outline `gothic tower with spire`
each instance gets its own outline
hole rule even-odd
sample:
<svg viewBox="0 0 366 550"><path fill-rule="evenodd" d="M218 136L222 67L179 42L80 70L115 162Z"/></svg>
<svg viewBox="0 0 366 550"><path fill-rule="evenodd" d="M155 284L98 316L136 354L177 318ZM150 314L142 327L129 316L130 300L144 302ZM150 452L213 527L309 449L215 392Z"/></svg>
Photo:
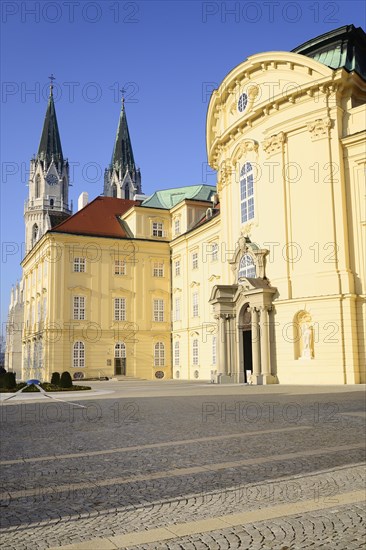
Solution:
<svg viewBox="0 0 366 550"><path fill-rule="evenodd" d="M53 96L53 86L51 77L50 93L41 138L37 155L30 162L29 194L25 206L24 214L25 226L25 237L26 253L28 253L45 232L64 220L72 214L69 205L69 164L63 155Z"/></svg>
<svg viewBox="0 0 366 550"><path fill-rule="evenodd" d="M124 98L122 98L122 103L120 117L110 166L105 170L104 185L104 196L114 197L133 200L135 196L141 194L141 176L140 169L136 167L128 127L124 102Z"/></svg>

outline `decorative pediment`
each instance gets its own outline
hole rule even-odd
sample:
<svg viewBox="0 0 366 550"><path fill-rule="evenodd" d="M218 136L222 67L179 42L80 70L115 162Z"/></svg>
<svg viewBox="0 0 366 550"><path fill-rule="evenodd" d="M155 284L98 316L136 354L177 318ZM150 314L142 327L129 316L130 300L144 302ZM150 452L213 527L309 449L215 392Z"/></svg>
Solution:
<svg viewBox="0 0 366 550"><path fill-rule="evenodd" d="M233 273L235 274L235 280L239 279L238 278L239 266L241 258L246 254L250 255L256 268L256 276L262 279L266 277L265 270L265 257L268 255L269 251L268 249L260 249L259 246L252 242L251 241L248 236L241 235L238 240L238 243L236 249L232 258L229 262L231 264Z"/></svg>
<svg viewBox="0 0 366 550"><path fill-rule="evenodd" d="M190 288L196 287L197 285L197 287L200 286L200 283L195 281L192 281L191 285L190 283Z"/></svg>
<svg viewBox="0 0 366 550"><path fill-rule="evenodd" d="M222 277L218 275L213 274L209 277L208 281L211 282L215 280L218 280Z"/></svg>
<svg viewBox="0 0 366 550"><path fill-rule="evenodd" d="M177 287L173 289L173 294L182 292L182 289L181 288L177 288Z"/></svg>
<svg viewBox="0 0 366 550"><path fill-rule="evenodd" d="M241 162L249 156L250 154L252 161L255 154L257 156L259 145L257 141L249 139L245 139L240 142L234 150L231 158L232 160L232 164L234 165L239 162Z"/></svg>

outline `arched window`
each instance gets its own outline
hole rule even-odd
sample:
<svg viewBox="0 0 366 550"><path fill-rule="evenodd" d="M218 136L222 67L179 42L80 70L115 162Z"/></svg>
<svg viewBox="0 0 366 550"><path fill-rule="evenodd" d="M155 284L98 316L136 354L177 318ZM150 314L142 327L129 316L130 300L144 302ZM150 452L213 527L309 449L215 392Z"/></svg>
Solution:
<svg viewBox="0 0 366 550"><path fill-rule="evenodd" d="M32 246L34 246L38 239L38 233L39 229L37 224L34 224L32 230Z"/></svg>
<svg viewBox="0 0 366 550"><path fill-rule="evenodd" d="M73 348L73 367L76 368L84 368L85 366L85 346L83 342L82 341L78 341L74 343Z"/></svg>
<svg viewBox="0 0 366 550"><path fill-rule="evenodd" d="M54 199L51 198L50 201L50 207L53 208L54 204Z"/></svg>
<svg viewBox="0 0 366 550"><path fill-rule="evenodd" d="M112 186L112 196L113 198L117 198L117 187L115 183L113 183Z"/></svg>
<svg viewBox="0 0 366 550"><path fill-rule="evenodd" d="M254 179L253 168L250 162L246 162L242 168L240 174L240 190L241 212L241 223L244 223L254 218Z"/></svg>
<svg viewBox="0 0 366 550"><path fill-rule="evenodd" d="M256 269L252 256L249 254L244 254L241 259L239 264L238 279L240 279L244 277L247 278L255 278L256 276Z"/></svg>
<svg viewBox="0 0 366 550"><path fill-rule="evenodd" d="M123 342L119 342L115 344L114 358L126 358L126 347L124 343Z"/></svg>
<svg viewBox="0 0 366 550"><path fill-rule="evenodd" d="M161 342L157 342L154 347L154 366L157 367L163 367L165 364L165 347L163 343Z"/></svg>
<svg viewBox="0 0 366 550"><path fill-rule="evenodd" d="M128 200L130 199L130 190L128 186L126 184L125 189L125 194L124 198Z"/></svg>
<svg viewBox="0 0 366 550"><path fill-rule="evenodd" d="M40 196L40 186L41 180L40 175L37 175L35 181L35 198L39 198Z"/></svg>
<svg viewBox="0 0 366 550"><path fill-rule="evenodd" d="M180 365L180 345L179 341L176 341L174 344L174 366L177 367Z"/></svg>

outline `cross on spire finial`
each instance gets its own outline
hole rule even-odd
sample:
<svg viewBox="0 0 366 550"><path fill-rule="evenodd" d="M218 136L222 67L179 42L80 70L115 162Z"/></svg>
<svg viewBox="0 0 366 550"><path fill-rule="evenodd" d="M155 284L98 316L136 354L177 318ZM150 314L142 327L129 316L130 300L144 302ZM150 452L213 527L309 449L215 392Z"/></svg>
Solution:
<svg viewBox="0 0 366 550"><path fill-rule="evenodd" d="M122 97L121 99L123 105L125 101L125 96L126 90L123 86L121 90L120 88L121 95L122 93Z"/></svg>
<svg viewBox="0 0 366 550"><path fill-rule="evenodd" d="M55 79L54 75L53 74L52 72L51 74L48 78L50 79L50 95L52 95L53 91L53 86L54 88L53 82Z"/></svg>

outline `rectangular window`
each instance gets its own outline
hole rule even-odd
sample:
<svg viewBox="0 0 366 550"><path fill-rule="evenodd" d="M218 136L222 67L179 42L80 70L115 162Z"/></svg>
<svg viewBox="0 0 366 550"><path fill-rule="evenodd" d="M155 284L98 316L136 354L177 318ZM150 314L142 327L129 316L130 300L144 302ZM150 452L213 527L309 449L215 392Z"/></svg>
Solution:
<svg viewBox="0 0 366 550"><path fill-rule="evenodd" d="M180 260L176 260L178 261L175 261L175 276L180 276L181 274L181 264Z"/></svg>
<svg viewBox="0 0 366 550"><path fill-rule="evenodd" d="M47 300L45 297L43 300L43 322L46 318L47 306Z"/></svg>
<svg viewBox="0 0 366 550"><path fill-rule="evenodd" d="M212 365L216 366L217 362L217 338L218 337L214 336L212 338Z"/></svg>
<svg viewBox="0 0 366 550"><path fill-rule="evenodd" d="M180 321L181 319L181 302L180 298L176 298L175 301L175 321Z"/></svg>
<svg viewBox="0 0 366 550"><path fill-rule="evenodd" d="M162 263L154 263L153 268L153 276L156 277L163 277L164 275L164 264Z"/></svg>
<svg viewBox="0 0 366 550"><path fill-rule="evenodd" d="M198 340L196 339L193 340L192 351L192 364L196 367L199 363L198 344Z"/></svg>
<svg viewBox="0 0 366 550"><path fill-rule="evenodd" d="M193 317L198 317L199 315L199 311L198 296L198 292L194 292L192 298L192 309Z"/></svg>
<svg viewBox="0 0 366 550"><path fill-rule="evenodd" d="M211 248L211 261L213 262L218 260L218 250L219 248L217 243L212 243Z"/></svg>
<svg viewBox="0 0 366 550"><path fill-rule="evenodd" d="M153 222L152 225L152 235L158 237L163 237L163 223L161 222Z"/></svg>
<svg viewBox="0 0 366 550"><path fill-rule="evenodd" d="M114 301L114 320L117 321L125 321L126 319L126 299L124 298L115 298Z"/></svg>
<svg viewBox="0 0 366 550"><path fill-rule="evenodd" d="M180 363L180 344L179 342L175 342L174 347L174 365L175 367L179 367Z"/></svg>
<svg viewBox="0 0 366 550"><path fill-rule="evenodd" d="M86 262L85 258L80 257L76 257L74 258L73 267L73 271L76 272L85 272L86 270Z"/></svg>
<svg viewBox="0 0 366 550"><path fill-rule="evenodd" d="M126 275L126 260L120 259L115 259L114 264L114 274L119 276L122 275Z"/></svg>
<svg viewBox="0 0 366 550"><path fill-rule="evenodd" d="M76 320L85 320L85 297L83 296L74 296L73 301L73 319Z"/></svg>
<svg viewBox="0 0 366 550"><path fill-rule="evenodd" d="M192 269L198 269L198 252L193 252L192 255Z"/></svg>
<svg viewBox="0 0 366 550"><path fill-rule="evenodd" d="M153 318L154 322L163 322L164 320L164 300L162 299L154 299L153 306Z"/></svg>
<svg viewBox="0 0 366 550"><path fill-rule="evenodd" d="M175 235L179 235L180 233L180 220L178 219L176 219L174 223L174 231Z"/></svg>

